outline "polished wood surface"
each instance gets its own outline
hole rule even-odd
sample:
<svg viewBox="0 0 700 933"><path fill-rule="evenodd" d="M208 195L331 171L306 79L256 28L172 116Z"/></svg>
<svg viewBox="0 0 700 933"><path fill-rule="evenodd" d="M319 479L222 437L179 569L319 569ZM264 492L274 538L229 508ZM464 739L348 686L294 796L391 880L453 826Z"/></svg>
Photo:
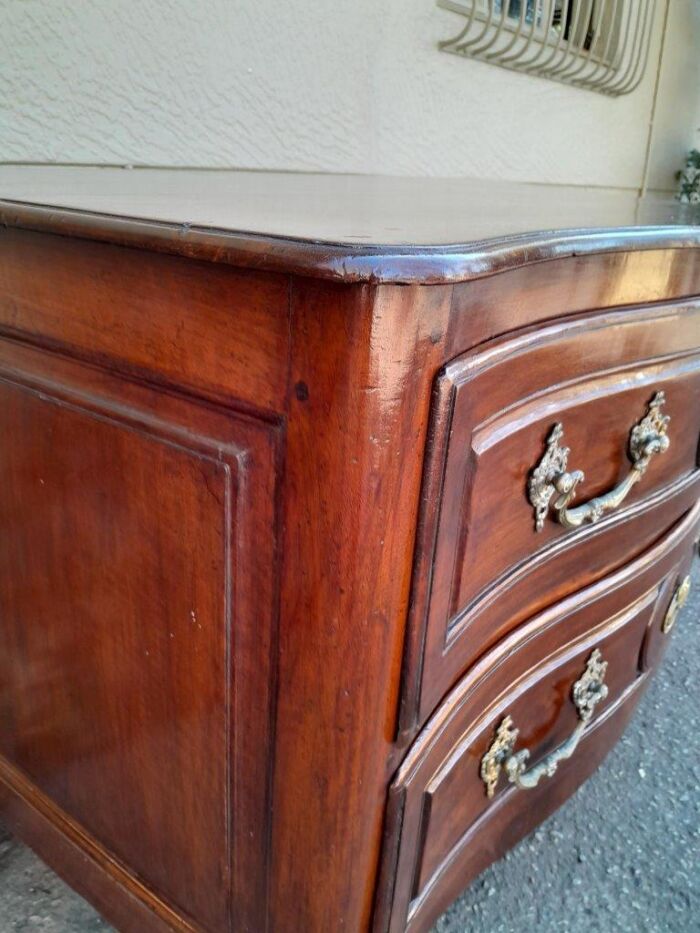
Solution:
<svg viewBox="0 0 700 933"><path fill-rule="evenodd" d="M437 378L430 447L426 459L424 510L419 534L418 563L409 632L403 729L423 722L455 679L482 652L530 614L625 562L648 546L677 515L676 501L687 506L687 491L696 496L700 477L696 453L700 434L700 356L696 347L700 324L700 305L692 303L570 317L566 321L486 344L450 363ZM666 391L666 409L671 418L669 451L658 458L621 507L598 523L571 532L549 519L540 533L533 535L534 511L527 497L527 478L544 453L546 439L555 421L564 425L563 443L571 449L569 468L585 473L576 501L586 501L615 487L632 468L627 453L630 432L656 391Z"/></svg>
<svg viewBox="0 0 700 933"><path fill-rule="evenodd" d="M286 371L282 363L289 355L288 284L284 278L107 245L13 230L0 231L0 332L28 340L143 379L181 388L233 406L264 412L278 418L287 394Z"/></svg>
<svg viewBox="0 0 700 933"><path fill-rule="evenodd" d="M247 899L264 889L265 859L261 844L268 826L271 694L271 642L276 620L275 518L277 430L198 403L4 340L0 344L0 388L3 436L13 441L2 446L0 520L4 529L0 568L4 650L0 664L1 770L24 775L71 827L70 835L125 867L125 886L147 894L157 916L178 916L184 929L225 928L230 910L233 865L257 866L241 891L236 908L245 912Z"/></svg>
<svg viewBox="0 0 700 933"><path fill-rule="evenodd" d="M537 263L472 281L455 285L447 351L448 360L461 354L466 350L505 333L579 313L692 297L700 294L700 265L695 254L685 250L664 249L617 252L579 256L541 265Z"/></svg>
<svg viewBox="0 0 700 933"><path fill-rule="evenodd" d="M448 179L213 170L141 169L0 165L0 224L84 237L272 271L289 272L353 282L432 284L463 281L550 259L625 251L700 247L700 209L680 204L665 192L639 199L636 190L494 182L465 178Z"/></svg>
<svg viewBox="0 0 700 933"><path fill-rule="evenodd" d="M282 611L280 625L273 883L270 895L272 931L329 930L342 923L349 930L368 928L374 891L399 687L403 631L409 596L414 535L421 480L421 457L402 457L402 451L425 444L430 399L430 375L440 358L449 309L449 289L355 289L307 281L295 287L292 298L293 340L284 519Z"/></svg>
<svg viewBox="0 0 700 933"><path fill-rule="evenodd" d="M388 247L392 245L437 246L480 241L539 230L677 224L695 216L666 193L653 193L640 201L637 190L494 181L470 178L413 177L258 171L32 165L0 165L0 199L145 220L151 222L267 235L287 239Z"/></svg>
<svg viewBox="0 0 700 933"><path fill-rule="evenodd" d="M481 242L468 239L504 223L505 199L487 216L472 185L451 205L462 246L445 247L371 226L361 246L351 226L337 242L322 242L338 219L391 218L390 203L412 186L393 182L365 216L358 192L381 191L383 182L272 179L252 233L234 226L252 212L262 180L119 172L87 175L9 172L0 175L0 295L0 637L0 817L126 933L230 933L423 930L474 876L563 801L602 759L628 720L641 688L664 654L659 622L697 539L700 449L700 240L696 228L618 227L640 222L643 206L631 199L632 220L622 218L623 195L559 205L578 231L542 235L531 192L510 193L524 217L519 234ZM628 471L627 437L655 391L665 390L671 443L618 511L594 526L567 532L551 520L539 535L525 489L552 422L563 421L572 468L586 471L580 502L611 487ZM567 693L589 651L598 644L610 655L611 700L581 752L533 792L504 789L490 802L478 777L478 762L507 700L536 762L564 740L573 723ZM280 191L294 204L315 187L330 202L324 222L315 197L304 215L285 217ZM614 210L609 230L580 230L602 208ZM440 213L455 187L435 185ZM458 218L460 197L472 204L473 218ZM309 239L291 239L306 224L316 231ZM19 202L39 195L57 208Z"/></svg>

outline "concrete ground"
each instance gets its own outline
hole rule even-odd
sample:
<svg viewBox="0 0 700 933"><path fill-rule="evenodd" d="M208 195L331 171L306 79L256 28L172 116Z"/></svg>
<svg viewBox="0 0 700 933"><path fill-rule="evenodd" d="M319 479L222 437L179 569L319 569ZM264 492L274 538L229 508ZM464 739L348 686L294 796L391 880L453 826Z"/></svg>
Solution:
<svg viewBox="0 0 700 933"><path fill-rule="evenodd" d="M698 933L700 929L700 568L695 565L694 592L675 629L664 666L649 689L627 733L594 777L558 812L500 862L489 869L439 921L433 933L635 933ZM73 893L28 850L0 831L0 933L107 933L112 929L83 901Z"/></svg>

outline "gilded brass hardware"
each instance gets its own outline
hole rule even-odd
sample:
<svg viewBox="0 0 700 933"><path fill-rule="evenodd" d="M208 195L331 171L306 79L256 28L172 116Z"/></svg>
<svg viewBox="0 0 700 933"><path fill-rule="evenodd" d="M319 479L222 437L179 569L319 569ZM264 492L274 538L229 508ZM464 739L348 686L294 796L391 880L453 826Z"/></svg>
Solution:
<svg viewBox="0 0 700 933"><path fill-rule="evenodd" d="M515 742L519 734L519 730L514 728L511 716L506 716L501 722L497 730L494 740L486 753L482 758L480 771L481 777L486 786L488 798L493 798L503 764L512 754Z"/></svg>
<svg viewBox="0 0 700 933"><path fill-rule="evenodd" d="M575 751L588 724L592 718L596 705L607 697L608 689L604 682L607 665L599 649L595 649L588 659L585 671L572 687L572 699L579 715L579 722L570 737L557 749L531 770L526 772L526 763L531 753L526 748L515 754L514 748L519 732L509 715L503 719L497 729L493 742L481 760L480 775L486 787L487 797L493 798L502 768L506 772L509 782L523 789L535 788L543 776L550 777L555 773L560 762L571 757Z"/></svg>
<svg viewBox="0 0 700 933"><path fill-rule="evenodd" d="M662 624L662 630L664 634L668 634L672 629L675 624L678 615L686 603L691 589L691 580L690 576L686 576L676 589Z"/></svg>
<svg viewBox="0 0 700 933"><path fill-rule="evenodd" d="M559 443L563 436L563 427L561 423L555 424L547 440L547 448L543 457L532 472L528 484L528 498L535 511L536 532L542 531L548 513L552 496L556 495L553 505L557 520L566 528L576 528L586 523L595 523L606 513L620 506L632 488L644 475L654 455L668 450L670 442L666 431L671 418L660 411L665 402L664 392L657 392L648 406L647 413L631 430L628 446L628 455L633 467L623 481L609 492L569 510L569 505L575 496L577 485L585 479L582 471L566 472L570 450Z"/></svg>

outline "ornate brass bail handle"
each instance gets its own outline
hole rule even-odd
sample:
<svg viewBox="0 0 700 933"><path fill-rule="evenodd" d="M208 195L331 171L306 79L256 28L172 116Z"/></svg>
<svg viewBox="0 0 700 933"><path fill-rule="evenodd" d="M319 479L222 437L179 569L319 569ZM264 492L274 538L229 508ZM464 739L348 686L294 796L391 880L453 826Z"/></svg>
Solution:
<svg viewBox="0 0 700 933"><path fill-rule="evenodd" d="M566 471L570 449L559 445L564 433L562 423L555 424L547 441L547 448L542 458L532 472L528 485L528 498L535 511L535 525L537 532L542 531L549 510L552 497L556 496L553 503L556 520L566 528L576 528L585 523L595 523L606 513L618 508L626 498L632 488L644 475L653 457L668 450L670 443L667 433L670 416L664 415L661 410L665 402L664 392L657 392L648 406L646 414L631 430L628 445L628 455L633 467L620 484L606 494L573 508L569 507L576 494L577 485L585 479L582 471Z"/></svg>
<svg viewBox="0 0 700 933"><path fill-rule="evenodd" d="M678 615L685 605L690 594L691 588L691 580L690 576L686 576L678 586L675 591L663 621L662 626L662 630L664 634L670 633L676 622Z"/></svg>
<svg viewBox="0 0 700 933"><path fill-rule="evenodd" d="M557 749L536 766L528 771L525 766L531 753L526 749L514 753L514 748L519 732L509 714L501 721L491 745L481 761L480 773L489 798L493 798L502 769L510 782L523 789L535 788L542 778L553 776L560 762L569 758L573 755L593 715L596 705L607 697L608 689L604 682L607 665L599 649L595 649L588 659L584 673L572 688L572 699L577 710L579 721L572 735Z"/></svg>

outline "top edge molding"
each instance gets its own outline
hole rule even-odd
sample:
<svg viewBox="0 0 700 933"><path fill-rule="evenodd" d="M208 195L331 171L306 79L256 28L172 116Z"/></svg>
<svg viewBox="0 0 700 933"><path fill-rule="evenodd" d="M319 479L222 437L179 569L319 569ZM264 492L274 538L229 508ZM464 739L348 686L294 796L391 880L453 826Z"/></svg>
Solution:
<svg viewBox="0 0 700 933"><path fill-rule="evenodd" d="M255 269L317 277L342 282L418 284L457 283L544 261L594 253L700 247L700 211L659 195L639 199L636 191L455 179L192 170L0 165L0 225L100 241Z"/></svg>
<svg viewBox="0 0 700 933"><path fill-rule="evenodd" d="M420 246L380 245L355 246L351 244L209 228L0 200L0 225L110 243L265 271L301 275L349 283L392 284L454 284L541 262L589 254L662 249L700 248L700 227L693 225L550 230L504 236L470 243Z"/></svg>

